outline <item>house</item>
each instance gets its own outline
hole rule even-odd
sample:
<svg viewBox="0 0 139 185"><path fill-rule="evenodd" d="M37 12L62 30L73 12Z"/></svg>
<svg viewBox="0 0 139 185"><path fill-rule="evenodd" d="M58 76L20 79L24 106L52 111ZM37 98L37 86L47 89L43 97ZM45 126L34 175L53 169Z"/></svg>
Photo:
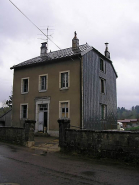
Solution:
<svg viewBox="0 0 139 185"><path fill-rule="evenodd" d="M123 120L117 120L122 123L123 123L123 128L126 128L135 127L139 126L139 119L125 119Z"/></svg>
<svg viewBox="0 0 139 185"><path fill-rule="evenodd" d="M12 109L8 110L7 112L1 116L0 117L0 126L11 126L12 116Z"/></svg>
<svg viewBox="0 0 139 185"><path fill-rule="evenodd" d="M75 31L74 37L72 40L72 47L52 52L47 52L47 43L42 43L40 56L26 61L13 66L11 69L14 69L13 94L13 105L12 110L13 120L13 125L20 126L23 124L25 119L31 119L36 120L35 131L36 132L40 131L49 133L51 135L58 135L59 131L59 127L57 121L59 118L70 119L71 128L72 127L87 129L95 129L99 130L117 128L117 105L116 82L117 75L112 63L108 49L108 43L106 43L105 56L93 47L89 46L87 43L83 45L79 45L79 40Z"/></svg>

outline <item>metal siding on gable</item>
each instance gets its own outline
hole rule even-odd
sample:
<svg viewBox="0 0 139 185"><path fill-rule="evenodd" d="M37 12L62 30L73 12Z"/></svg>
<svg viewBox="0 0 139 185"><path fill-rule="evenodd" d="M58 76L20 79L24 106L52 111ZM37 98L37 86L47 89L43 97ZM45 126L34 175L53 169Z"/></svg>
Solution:
<svg viewBox="0 0 139 185"><path fill-rule="evenodd" d="M92 49L90 52L86 53L83 57L83 115L84 129L92 129L99 130L115 128L116 122L117 103L116 92L116 76L110 63L106 61L104 61L106 64L106 73L100 71L100 66L99 62L100 58L98 54L96 54ZM100 118L100 104L106 104L107 106L107 118L105 121L101 121ZM102 78L106 80L106 93L101 95L100 91L100 78Z"/></svg>

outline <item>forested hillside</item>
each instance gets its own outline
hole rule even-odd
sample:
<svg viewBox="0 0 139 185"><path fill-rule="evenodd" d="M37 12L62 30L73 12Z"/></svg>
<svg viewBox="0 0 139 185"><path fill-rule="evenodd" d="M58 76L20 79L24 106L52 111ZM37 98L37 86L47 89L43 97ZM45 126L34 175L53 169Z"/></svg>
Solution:
<svg viewBox="0 0 139 185"><path fill-rule="evenodd" d="M116 119L135 119L133 118L139 119L139 105L134 106L136 107L133 106L131 110L128 110L123 107L120 108L119 106L117 109L118 118Z"/></svg>

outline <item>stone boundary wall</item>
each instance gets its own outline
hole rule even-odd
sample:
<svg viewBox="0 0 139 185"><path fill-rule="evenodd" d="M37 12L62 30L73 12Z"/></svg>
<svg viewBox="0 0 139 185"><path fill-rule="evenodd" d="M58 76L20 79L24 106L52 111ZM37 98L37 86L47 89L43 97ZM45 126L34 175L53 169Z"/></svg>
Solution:
<svg viewBox="0 0 139 185"><path fill-rule="evenodd" d="M59 142L61 148L65 151L75 152L83 154L86 154L93 157L105 158L120 159L128 162L134 162L132 161L139 163L139 132L123 131L97 131L83 130L65 129L64 134L63 141ZM62 133L63 132L59 133L62 134Z"/></svg>
<svg viewBox="0 0 139 185"><path fill-rule="evenodd" d="M0 127L0 141L8 142L14 144L16 144L24 146L30 147L34 145L34 135L35 121L31 120L26 120L25 122L25 126L24 128L12 127Z"/></svg>

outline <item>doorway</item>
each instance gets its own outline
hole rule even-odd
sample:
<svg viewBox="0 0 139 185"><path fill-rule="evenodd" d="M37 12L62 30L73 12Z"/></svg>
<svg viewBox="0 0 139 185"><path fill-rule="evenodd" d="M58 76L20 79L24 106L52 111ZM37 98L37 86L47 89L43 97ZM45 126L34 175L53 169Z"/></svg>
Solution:
<svg viewBox="0 0 139 185"><path fill-rule="evenodd" d="M41 132L47 133L47 128L48 124L47 126L48 120L48 104L40 104L38 105L39 107L38 122L38 131Z"/></svg>

